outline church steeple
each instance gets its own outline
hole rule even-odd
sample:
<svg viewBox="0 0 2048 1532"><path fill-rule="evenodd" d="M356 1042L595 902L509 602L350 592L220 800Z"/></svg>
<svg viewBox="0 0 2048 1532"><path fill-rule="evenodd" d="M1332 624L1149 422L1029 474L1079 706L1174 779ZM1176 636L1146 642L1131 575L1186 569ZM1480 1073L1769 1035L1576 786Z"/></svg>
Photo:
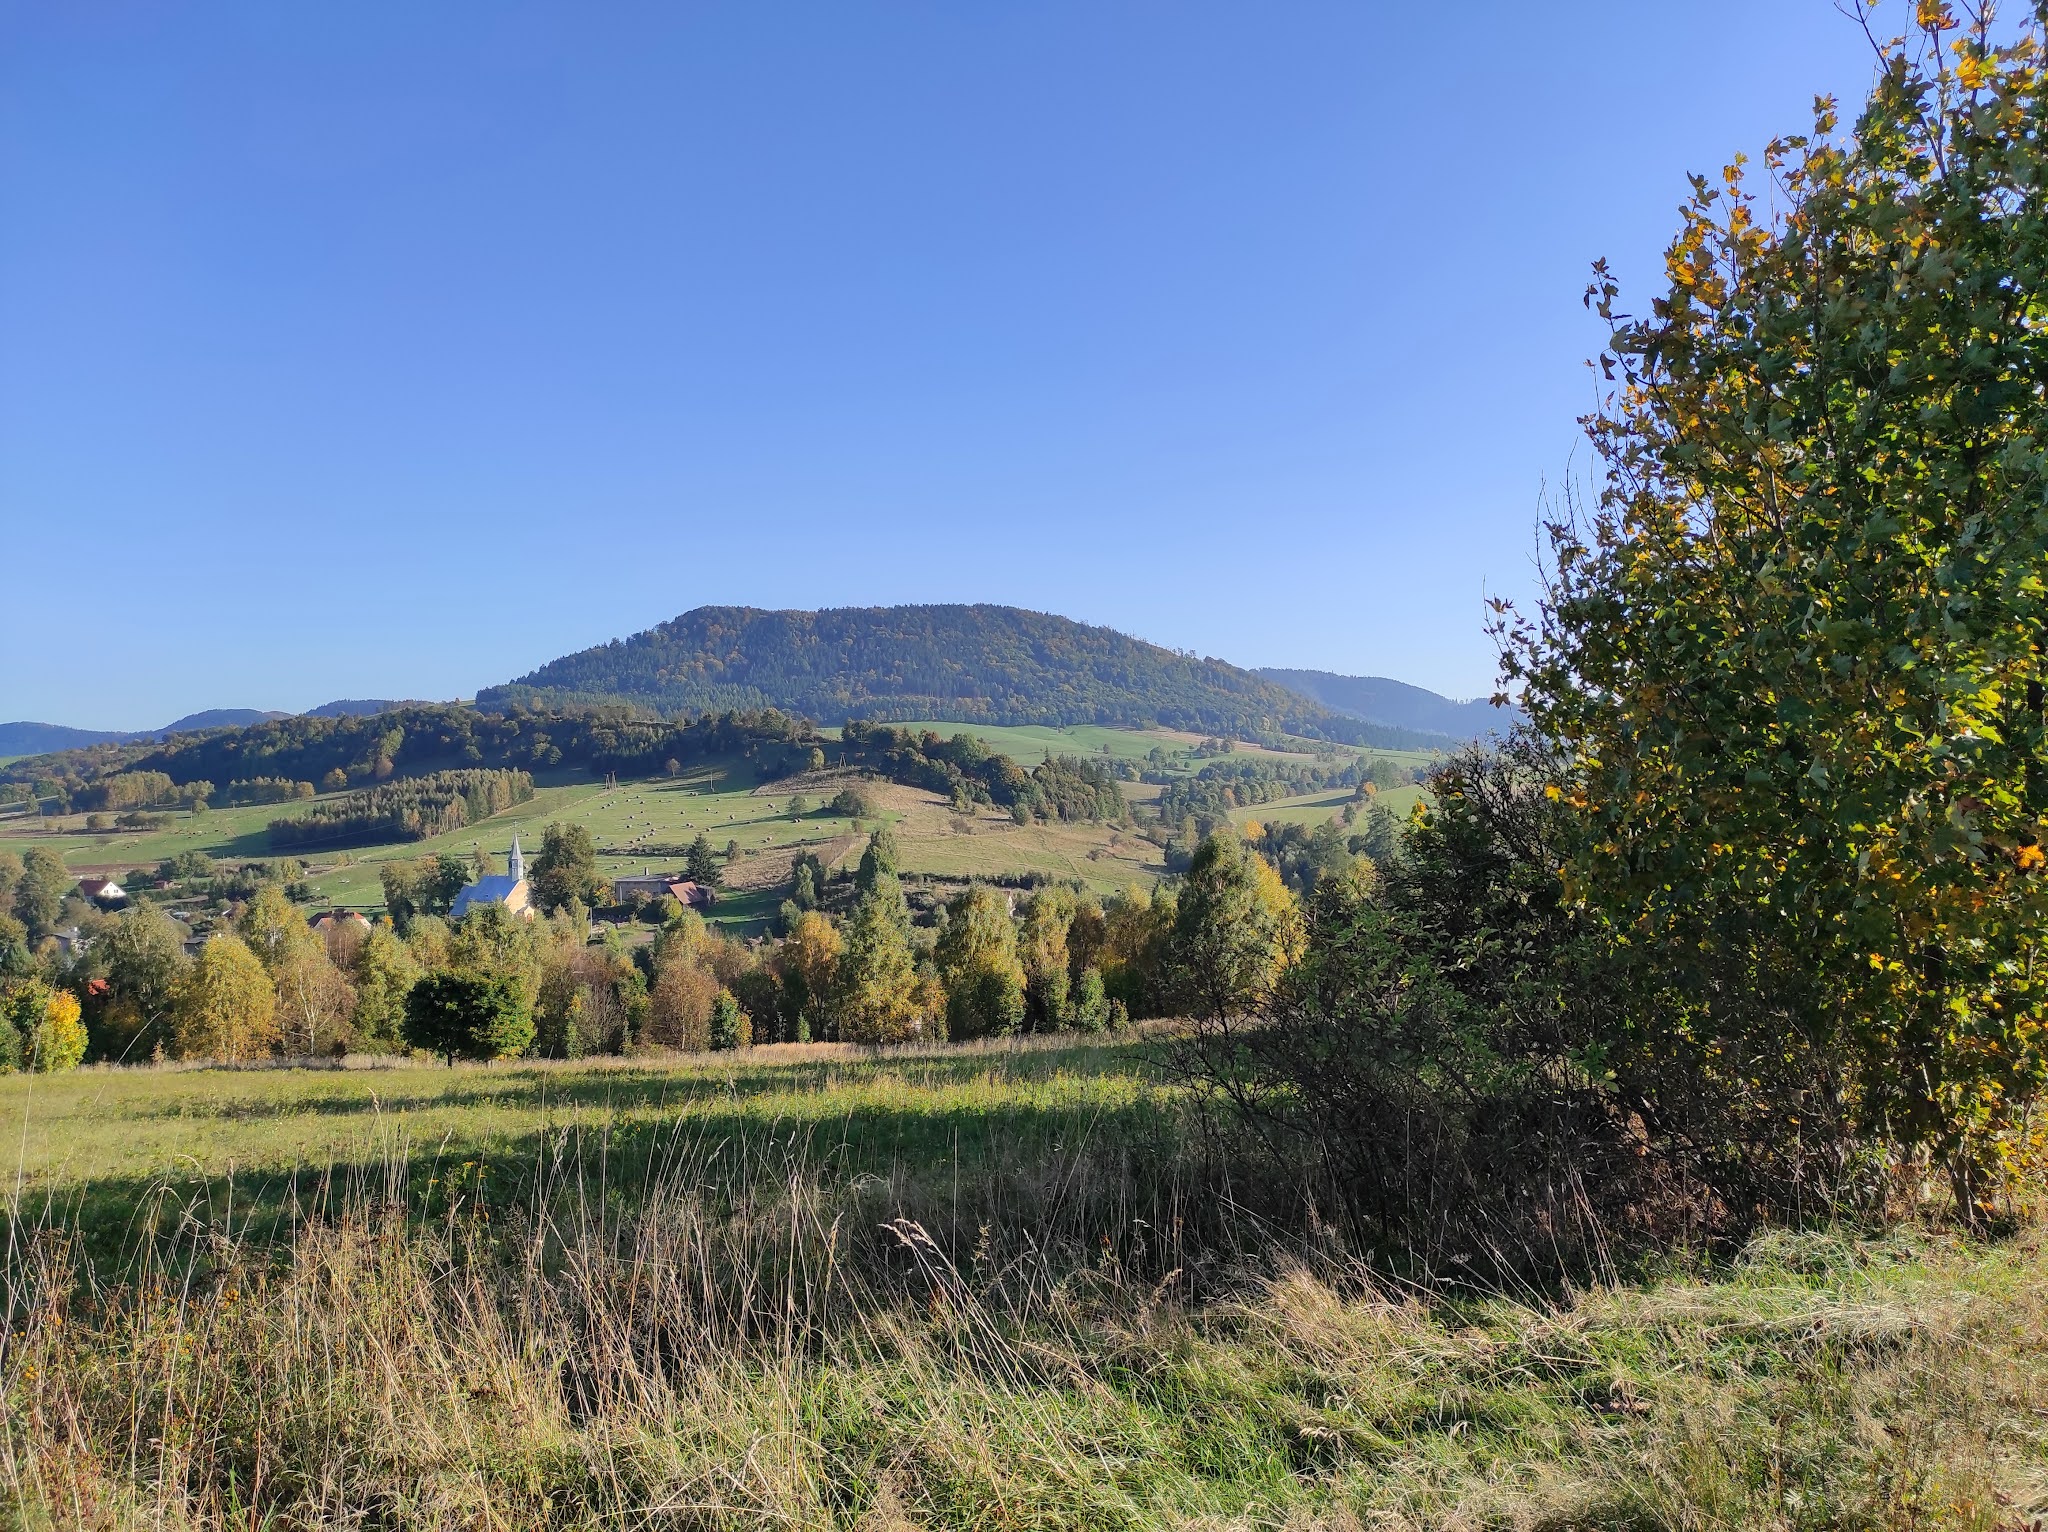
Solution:
<svg viewBox="0 0 2048 1532"><path fill-rule="evenodd" d="M525 878L525 871L523 855L518 837L516 833L508 858L508 873L515 884Z"/></svg>

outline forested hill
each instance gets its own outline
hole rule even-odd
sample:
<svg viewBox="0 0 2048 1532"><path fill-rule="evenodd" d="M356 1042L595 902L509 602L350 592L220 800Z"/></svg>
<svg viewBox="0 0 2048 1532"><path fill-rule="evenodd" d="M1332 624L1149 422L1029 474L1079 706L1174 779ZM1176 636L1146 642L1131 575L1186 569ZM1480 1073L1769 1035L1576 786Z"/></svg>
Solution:
<svg viewBox="0 0 2048 1532"><path fill-rule="evenodd" d="M1106 628L1012 607L982 604L778 611L739 607L701 607L650 630L555 660L507 685L479 692L478 706L625 702L666 714L771 707L833 725L851 719L932 719L989 724L1094 724L1167 727L1240 735L1284 732L1390 747L1417 742L1400 732L1356 720L1253 673L1215 660L1193 658Z"/></svg>

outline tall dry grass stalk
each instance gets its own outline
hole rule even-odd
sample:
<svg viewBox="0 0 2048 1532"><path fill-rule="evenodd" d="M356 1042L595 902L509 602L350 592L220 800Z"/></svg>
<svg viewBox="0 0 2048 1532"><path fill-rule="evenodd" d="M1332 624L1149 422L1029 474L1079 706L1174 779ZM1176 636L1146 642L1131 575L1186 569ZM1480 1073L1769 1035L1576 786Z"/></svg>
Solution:
<svg viewBox="0 0 2048 1532"><path fill-rule="evenodd" d="M279 1242L246 1238L216 1205L181 1207L165 1187L162 1232L118 1263L96 1263L53 1221L17 1235L5 1263L0 1479L19 1525L52 1527L729 1528L1479 1527L2018 1527L2042 1453L2048 1332L2037 1249L1776 1240L1721 1277L1592 1290L1564 1303L1428 1302L1369 1284L1332 1257L1216 1260L1175 1244L1172 1198L1132 1207L1130 1188L1075 1164L1036 1187L1007 1186L1012 1215L958 1246L931 1233L942 1212L934 1189L909 1177L841 1182L770 1136L742 1150L685 1139L624 1175L597 1143L560 1132L519 1193L487 1196L477 1166L445 1167L430 1217L408 1193L413 1169L402 1152L334 1179Z"/></svg>

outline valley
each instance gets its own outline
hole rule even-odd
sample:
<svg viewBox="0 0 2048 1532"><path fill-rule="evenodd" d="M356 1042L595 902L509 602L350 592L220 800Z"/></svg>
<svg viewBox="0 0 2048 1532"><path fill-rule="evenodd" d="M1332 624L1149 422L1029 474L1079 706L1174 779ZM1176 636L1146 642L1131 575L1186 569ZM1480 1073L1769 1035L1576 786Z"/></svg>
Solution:
<svg viewBox="0 0 2048 1532"><path fill-rule="evenodd" d="M0 491L0 1532L2048 1532L2048 3L1610 5L1606 7L1117 6L13 7L4 36Z"/></svg>
<svg viewBox="0 0 2048 1532"><path fill-rule="evenodd" d="M986 804L964 814L934 791L893 783L873 783L871 815L833 814L828 800L858 774L826 772L764 777L754 762L736 758L694 763L686 770L604 786L585 770L558 768L536 773L534 798L482 821L437 836L298 855L308 904L376 912L383 906L378 874L385 863L450 855L502 865L516 835L531 850L549 822L587 827L606 879L679 865L691 839L703 832L720 851L737 848L722 877L728 893L710 913L714 921L758 932L775 905L767 896L786 884L793 854L806 850L837 871L857 860L868 829L890 825L902 849L902 875L950 884L978 878L1072 882L1100 895L1157 882L1166 872L1163 849L1130 826L1052 821L1022 825ZM222 863L274 861L267 825L340 800L344 792L322 792L300 803L158 811L151 828L90 830L86 813L31 814L25 804L0 819L0 851L52 850L73 874L121 878L192 851ZM1201 735L1171 730L1127 730L1096 726L971 726L930 719L895 726L911 732L969 733L1029 769L1056 755L1102 756L1174 780L1190 780L1214 760L1300 766L1365 759L1389 761L1404 773L1426 768L1433 756L1417 751L1372 751L1302 740L1292 751L1239 742L1225 755ZM1313 792L1231 811L1231 818L1313 825L1337 818L1354 795L1348 789ZM1158 801L1159 786L1131 780L1121 786L1139 817ZM1373 800L1404 816L1421 791L1412 785L1389 789ZM810 801L800 818L787 812L793 796Z"/></svg>

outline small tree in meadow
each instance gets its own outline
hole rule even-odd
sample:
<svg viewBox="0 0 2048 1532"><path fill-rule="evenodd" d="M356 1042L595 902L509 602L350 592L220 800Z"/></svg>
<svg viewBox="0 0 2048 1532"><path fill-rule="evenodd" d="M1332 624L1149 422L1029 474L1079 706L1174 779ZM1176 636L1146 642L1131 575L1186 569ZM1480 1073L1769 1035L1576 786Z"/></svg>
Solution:
<svg viewBox="0 0 2048 1532"><path fill-rule="evenodd" d="M516 1056L531 1046L535 1033L532 1011L521 986L509 977L485 977L443 970L420 977L407 994L403 1039L409 1046L440 1055L452 1066L456 1058L491 1060Z"/></svg>

